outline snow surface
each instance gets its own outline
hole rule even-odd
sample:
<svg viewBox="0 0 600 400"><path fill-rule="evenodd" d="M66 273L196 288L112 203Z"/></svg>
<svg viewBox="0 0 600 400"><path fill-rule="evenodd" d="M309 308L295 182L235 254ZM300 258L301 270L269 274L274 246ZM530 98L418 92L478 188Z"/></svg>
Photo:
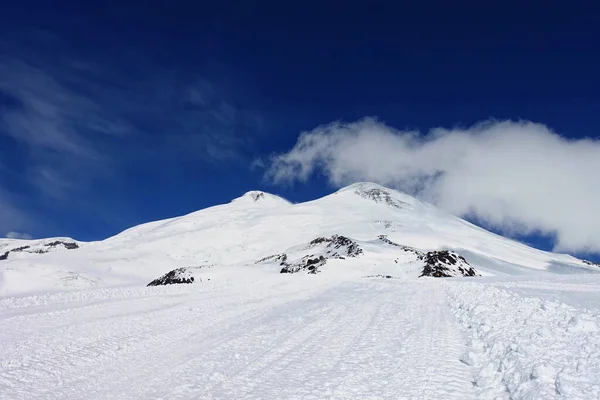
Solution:
<svg viewBox="0 0 600 400"><path fill-rule="evenodd" d="M0 260L0 296L101 286L144 285L176 268L195 266L215 266L210 271L223 279L236 279L237 268L245 266L258 270L256 261L310 242L316 238L340 235L368 244L361 258L363 265L376 266L406 277L419 275L410 258L401 255L402 251L377 239L381 235L398 244L424 251L448 249L460 254L483 275L524 275L542 272L547 273L600 272L600 267L587 264L571 256L544 252L491 233L405 194L370 183L358 183L320 199L300 204L292 204L277 196L257 191L249 192L228 204L208 208L180 217L139 225L105 240L92 243L77 242L81 247L73 250L59 249L50 253L10 253L7 260ZM40 241L1 239L0 252L29 244L40 245ZM398 257L403 257L406 268L398 268ZM279 272L279 268L272 267L273 274Z"/></svg>
<svg viewBox="0 0 600 400"><path fill-rule="evenodd" d="M371 183L358 183L316 201L294 205L279 197L254 190L231 202L179 217L137 226L101 242L85 243L62 237L33 241L0 239L0 255L10 252L0 266L0 399L402 399L600 399L600 268L570 256L540 251L491 233L406 195ZM448 249L463 257L483 277L419 278L424 264L415 254ZM281 254L287 254L289 264L303 262L309 257L329 257L315 273L281 274ZM193 284L146 287L149 282L179 267L184 278L195 277ZM343 236L351 241L337 248L337 242L317 239ZM77 248L49 244L59 241L77 243ZM26 245L37 252L16 251Z"/></svg>
<svg viewBox="0 0 600 400"><path fill-rule="evenodd" d="M597 399L600 392L600 310L576 308L552 299L524 296L473 278L426 278L419 280L347 278L325 271L320 275L265 274L255 281L212 285L177 285L143 288L107 288L0 299L0 399L295 399L403 399ZM589 280L570 286L588 290ZM596 305L600 305L600 292L595 291ZM594 287L600 287L600 279L594 278ZM553 283L540 280L541 288Z"/></svg>

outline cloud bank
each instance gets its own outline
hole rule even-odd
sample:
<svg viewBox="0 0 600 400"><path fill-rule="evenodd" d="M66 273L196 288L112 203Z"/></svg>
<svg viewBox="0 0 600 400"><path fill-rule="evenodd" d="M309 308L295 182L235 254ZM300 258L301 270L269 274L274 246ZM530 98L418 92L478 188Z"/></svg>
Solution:
<svg viewBox="0 0 600 400"><path fill-rule="evenodd" d="M465 129L434 129L427 133L397 130L370 117L353 123L332 123L301 134L295 146L288 152L273 156L265 177L278 185L308 180L313 174L322 173L332 185L339 187L357 181L371 181L396 188L417 196L457 215L474 217L485 225L499 229L507 233L531 234L537 232L555 237L555 251L600 253L600 140L585 139L567 140L543 125L531 122L487 121Z"/></svg>

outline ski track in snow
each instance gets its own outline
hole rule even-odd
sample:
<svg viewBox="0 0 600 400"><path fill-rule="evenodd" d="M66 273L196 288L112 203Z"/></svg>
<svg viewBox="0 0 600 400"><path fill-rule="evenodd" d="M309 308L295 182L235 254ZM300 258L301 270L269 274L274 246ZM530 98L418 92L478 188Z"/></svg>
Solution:
<svg viewBox="0 0 600 400"><path fill-rule="evenodd" d="M111 289L90 292L88 296L74 293L15 299L0 304L0 318L3 328L0 332L0 399L220 399L379 399L383 398L450 399L475 398L476 390L472 383L476 369L460 361L466 351L467 333L457 323L445 296L446 289L436 281L409 282L365 280L341 281L311 279L311 285L293 284L295 277L275 283L257 283L254 288L212 291L195 289L134 289L129 301L119 294L110 296ZM99 292L107 295L107 300L100 300Z"/></svg>
<svg viewBox="0 0 600 400"><path fill-rule="evenodd" d="M186 285L151 288L110 288L0 299L0 399L389 399L600 399L600 312L597 307L585 308L579 304L598 304L599 281L573 276L561 284L554 279L513 281L470 279L422 279L415 281L308 276L278 276L248 285L218 286ZM566 292L577 300L577 306L555 300Z"/></svg>
<svg viewBox="0 0 600 400"><path fill-rule="evenodd" d="M296 204L266 193L253 191L231 202L178 217L136 226L103 241L86 243L67 238L31 240L0 239L0 400L39 399L455 399L600 400L600 266L566 255L543 252L486 231L402 193L370 183L357 183L317 200ZM281 258L256 263L268 256L285 254L292 261L313 259L334 249L311 246L328 240L339 234L362 250L356 257L329 258L316 275L281 275ZM453 251L484 276L473 279L419 279L425 264L415 255L442 250ZM195 284L147 288L142 286L178 267L194 275ZM395 279L362 278L387 275Z"/></svg>

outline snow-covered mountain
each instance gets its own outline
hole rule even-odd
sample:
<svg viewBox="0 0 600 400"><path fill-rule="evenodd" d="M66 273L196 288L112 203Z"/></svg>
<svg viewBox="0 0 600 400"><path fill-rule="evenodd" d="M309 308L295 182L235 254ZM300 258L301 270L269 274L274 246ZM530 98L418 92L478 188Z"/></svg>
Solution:
<svg viewBox="0 0 600 400"><path fill-rule="evenodd" d="M251 191L229 203L208 208L183 216L139 225L103 241L84 243L68 238L30 240L0 239L0 295L99 286L144 285L178 268L186 280L193 276L195 282L219 281L243 278L252 280L263 274L304 273L379 275L410 279L422 276L523 275L534 273L600 272L600 267L567 255L544 252L487 231L403 193L371 183L356 183L317 200L293 204L277 196L259 191Z"/></svg>
<svg viewBox="0 0 600 400"><path fill-rule="evenodd" d="M295 205L268 193L252 191L231 202L179 217L136 226L102 242L82 243L69 238L0 240L0 399L163 399L320 398L339 399L596 399L600 388L600 266L565 255L543 252L489 232L402 193L369 183L359 183L317 200Z"/></svg>

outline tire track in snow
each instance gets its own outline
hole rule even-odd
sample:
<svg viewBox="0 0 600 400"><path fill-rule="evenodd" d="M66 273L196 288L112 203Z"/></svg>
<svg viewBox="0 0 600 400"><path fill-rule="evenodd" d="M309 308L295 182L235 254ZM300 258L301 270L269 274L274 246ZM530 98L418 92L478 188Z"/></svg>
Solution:
<svg viewBox="0 0 600 400"><path fill-rule="evenodd" d="M8 390L0 390L0 398L20 398L9 394L9 389L29 384L30 388L25 398L36 398L36 387L44 383L51 388L45 391L41 386L38 396L42 398L64 398L64 393L70 391L69 387L74 387L73 396L77 391L77 384L85 385L96 381L103 373L116 370L119 360L131 361L131 357L145 356L146 360L152 358L152 352L159 353L163 347L167 353L174 340L193 343L194 337L198 336L200 329L209 329L216 327L215 340L224 341L222 329L230 324L241 326L245 321L262 316L267 303L280 304L276 299L260 296L216 302L205 302L206 298L202 296L181 303L171 304L169 299L164 299L162 309L134 309L124 314L119 310L116 316L100 318L93 314L102 314L102 310L112 312L111 303L94 310L92 315L80 314L78 324L71 326L60 323L52 329L38 331L30 337L19 337L14 332L20 332L20 325L12 325L13 331L2 330L7 337L16 338L16 343L0 348L0 389L4 386ZM304 297L307 290L302 289L288 294L293 300L295 296ZM127 376L127 368L123 368L123 376ZM240 311L248 315L240 318ZM143 365L143 358L136 361ZM190 324L190 315L202 318L192 318Z"/></svg>
<svg viewBox="0 0 600 400"><path fill-rule="evenodd" d="M207 351L198 351L196 345L191 344L187 350L192 350L193 355L169 370L168 376L163 378L172 381L186 381L185 377L192 371L203 369L214 372L203 376L196 377L193 384L184 384L171 388L166 392L162 392L157 398L165 396L172 398L213 398L214 389L222 386L225 380L236 373L237 365L243 366L267 353L270 353L269 349L276 349L281 347L283 342L292 341L294 346L310 341L313 336L331 329L336 323L335 318L328 320L322 319L323 309L327 310L329 315L339 315L346 311L345 306L337 304L325 306L320 300L323 294L319 294L308 300L303 299L285 303L267 312L252 325L242 333L234 331L229 339L219 343ZM325 291L325 296L331 298L338 290ZM303 312L299 315L307 315L302 319L297 313L298 308Z"/></svg>
<svg viewBox="0 0 600 400"><path fill-rule="evenodd" d="M36 331L16 340L10 350L0 349L0 398L13 399L72 399L191 398L214 399L245 398L400 398L405 397L459 399L473 398L470 368L457 359L465 352L461 335L448 312L441 286L423 281L409 284L368 280L333 282L313 280L314 288L297 285L266 286L253 292L232 290L215 297L210 292L189 294L182 297L152 298L146 303L135 300L130 306L122 302L98 304L90 308L74 308L71 314L65 310L55 314L41 314L41 320L51 327L46 331ZM23 324L34 321L36 315L20 318L12 334ZM78 319L78 323L69 328L67 323Z"/></svg>
<svg viewBox="0 0 600 400"><path fill-rule="evenodd" d="M324 375L331 371L352 345L360 338L360 334L369 326L378 309L369 309L370 317L364 313L359 303L365 299L361 296L356 296L350 302L335 310L327 310L314 323L318 324L324 321L328 321L324 328L318 330L299 341L293 337L288 338L282 345L258 362L248 365L244 374L229 380L222 391L224 398L243 397L252 398L252 393L238 393L238 388L255 387L261 387L264 391L273 381L282 386L281 377L286 375L291 379L287 387L294 387L298 385L297 381L305 382L309 385L313 382L318 385L322 384L327 386L323 380L326 376L319 380L301 375L316 368ZM379 297L377 288L374 284L371 288L370 296ZM357 332L349 335L349 331ZM288 370L295 371L290 374Z"/></svg>

